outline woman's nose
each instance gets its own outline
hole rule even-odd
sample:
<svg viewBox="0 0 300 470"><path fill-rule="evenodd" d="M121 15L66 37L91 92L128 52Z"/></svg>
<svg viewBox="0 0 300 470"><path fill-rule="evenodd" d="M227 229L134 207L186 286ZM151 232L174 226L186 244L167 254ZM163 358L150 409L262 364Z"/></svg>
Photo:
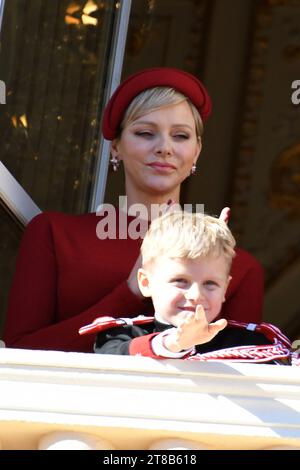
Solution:
<svg viewBox="0 0 300 470"><path fill-rule="evenodd" d="M161 135L158 140L156 144L155 151L156 154L163 155L170 155L172 151L172 145L171 140L168 136L162 135Z"/></svg>

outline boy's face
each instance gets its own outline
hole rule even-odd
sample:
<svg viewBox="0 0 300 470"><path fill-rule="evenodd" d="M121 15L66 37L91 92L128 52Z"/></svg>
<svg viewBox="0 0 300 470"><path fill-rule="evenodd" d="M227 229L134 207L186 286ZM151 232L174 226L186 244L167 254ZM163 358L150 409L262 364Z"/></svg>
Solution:
<svg viewBox="0 0 300 470"><path fill-rule="evenodd" d="M140 289L143 295L147 297L151 296L154 306L155 311L167 322L177 327L181 321L185 316L191 312L195 312L197 305L202 305L205 311L208 322L212 322L218 315L225 299L225 294L230 278L228 274L228 266L224 255L217 257L213 255L208 257L201 257L194 259L185 259L161 257L149 263L146 269L140 269L138 273L138 280Z"/></svg>

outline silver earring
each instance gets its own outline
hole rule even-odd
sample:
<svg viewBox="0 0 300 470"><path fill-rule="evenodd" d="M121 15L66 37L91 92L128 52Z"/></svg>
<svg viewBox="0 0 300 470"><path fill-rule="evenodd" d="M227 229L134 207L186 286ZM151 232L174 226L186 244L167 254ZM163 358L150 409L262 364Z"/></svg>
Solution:
<svg viewBox="0 0 300 470"><path fill-rule="evenodd" d="M120 164L120 163L119 159L115 156L111 156L110 161L111 164L114 172L118 171Z"/></svg>
<svg viewBox="0 0 300 470"><path fill-rule="evenodd" d="M190 175L195 175L196 171L196 167L197 169L195 162L192 166L190 173Z"/></svg>

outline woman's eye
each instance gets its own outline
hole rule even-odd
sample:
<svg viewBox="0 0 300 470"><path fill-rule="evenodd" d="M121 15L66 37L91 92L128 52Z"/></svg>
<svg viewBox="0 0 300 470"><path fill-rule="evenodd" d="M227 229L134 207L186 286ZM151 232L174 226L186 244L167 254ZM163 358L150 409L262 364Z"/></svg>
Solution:
<svg viewBox="0 0 300 470"><path fill-rule="evenodd" d="M142 137L151 138L153 135L153 133L149 131L139 131L135 132L135 136L136 135L140 137Z"/></svg>
<svg viewBox="0 0 300 470"><path fill-rule="evenodd" d="M178 140L185 140L189 139L189 135L185 134L176 134L172 137Z"/></svg>

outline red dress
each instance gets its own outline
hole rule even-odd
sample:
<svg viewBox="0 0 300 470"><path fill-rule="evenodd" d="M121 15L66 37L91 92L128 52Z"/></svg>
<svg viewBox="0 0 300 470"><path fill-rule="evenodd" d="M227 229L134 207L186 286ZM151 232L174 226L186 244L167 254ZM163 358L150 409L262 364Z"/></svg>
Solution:
<svg viewBox="0 0 300 470"><path fill-rule="evenodd" d="M101 218L95 214L69 215L56 212L46 212L35 217L26 228L21 244L10 294L3 339L8 347L85 352L92 352L95 335L80 336L77 329L91 322L98 316L107 315L118 317L132 317L142 313L154 314L151 306L133 294L128 287L126 280L138 256L141 240L123 239L110 239L100 240L96 234L96 227ZM221 314L224 318L257 323L261 322L263 295L263 272L259 263L247 252L237 249L237 255L234 259L231 273L232 277ZM116 229L118 234L118 222Z"/></svg>

